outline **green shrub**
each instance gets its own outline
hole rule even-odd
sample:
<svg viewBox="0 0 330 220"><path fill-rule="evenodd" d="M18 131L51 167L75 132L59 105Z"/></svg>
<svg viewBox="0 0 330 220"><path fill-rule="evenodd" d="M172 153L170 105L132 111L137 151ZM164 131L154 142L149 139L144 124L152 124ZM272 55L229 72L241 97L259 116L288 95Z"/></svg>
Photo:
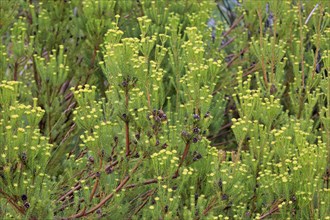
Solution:
<svg viewBox="0 0 330 220"><path fill-rule="evenodd" d="M225 0L217 2L206 0L181 1L151 0L129 1L102 0L96 1L7 1L1 1L0 115L0 218L39 219L111 218L130 219L330 219L329 163L330 159L330 50L328 41L330 37L329 8L326 1L243 1Z"/></svg>

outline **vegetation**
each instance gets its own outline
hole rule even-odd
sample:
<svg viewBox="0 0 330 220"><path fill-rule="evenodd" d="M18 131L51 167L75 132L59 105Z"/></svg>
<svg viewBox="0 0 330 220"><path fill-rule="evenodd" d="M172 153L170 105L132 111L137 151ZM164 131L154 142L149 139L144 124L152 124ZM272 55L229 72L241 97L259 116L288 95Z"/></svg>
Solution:
<svg viewBox="0 0 330 220"><path fill-rule="evenodd" d="M109 0L14 1L2 0L0 8L0 112L0 219L7 219L110 219L330 219L330 76L330 22L328 1L245 1L225 0L216 2L208 0L139 0L135 1Z"/></svg>

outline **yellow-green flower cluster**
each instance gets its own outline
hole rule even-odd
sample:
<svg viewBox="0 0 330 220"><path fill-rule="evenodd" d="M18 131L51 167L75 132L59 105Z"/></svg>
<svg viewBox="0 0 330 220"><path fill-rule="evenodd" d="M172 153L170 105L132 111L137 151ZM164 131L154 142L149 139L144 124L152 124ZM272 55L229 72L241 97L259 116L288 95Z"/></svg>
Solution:
<svg viewBox="0 0 330 220"><path fill-rule="evenodd" d="M147 17L148 16L142 16L144 17L139 17L137 18L139 25L141 33L141 38L147 37L146 36L148 33L149 27L152 21L152 20Z"/></svg>
<svg viewBox="0 0 330 220"><path fill-rule="evenodd" d="M94 126L99 123L100 120L102 120L103 116L102 101L95 101L96 86L89 86L87 83L84 87L80 85L77 90L73 92L79 106L73 111L74 116L74 120L78 125L80 127L84 128L88 130ZM74 90L73 88L72 91Z"/></svg>
<svg viewBox="0 0 330 220"><path fill-rule="evenodd" d="M17 98L19 94L19 90L21 83L22 82L14 81L2 81L0 84L0 103L1 107L6 109L10 107L9 106L15 102L16 102L16 98Z"/></svg>
<svg viewBox="0 0 330 220"><path fill-rule="evenodd" d="M83 143L80 147L86 147L90 150L96 154L98 153L101 148L106 154L110 154L112 149L108 144L113 143L114 139L113 133L115 132L115 128L119 126L117 122L103 121L91 127L92 133L87 130L83 133L85 134L80 135L80 139L81 139ZM123 141L125 140L118 140L120 144Z"/></svg>
<svg viewBox="0 0 330 220"><path fill-rule="evenodd" d="M246 117L244 116L243 118L239 118L237 119L233 118L232 120L233 124L231 127L233 131L237 141L240 143L242 143L246 137L249 132L250 128L251 130L252 124L253 122Z"/></svg>
<svg viewBox="0 0 330 220"><path fill-rule="evenodd" d="M51 193L51 179L49 175L45 173L46 167L50 157L53 145L48 143L49 139L41 135L38 127L39 123L43 116L45 111L38 106L36 97L33 100L33 106L22 104L16 100L20 92L18 85L21 83L15 82L5 82L3 81L0 86L1 94L0 93L1 100L0 105L1 109L0 120L0 147L1 151L0 158L0 163L3 171L1 175L3 181L0 182L0 187L3 191L12 193L15 195L21 195L23 194L34 195L43 193L43 196ZM8 106L1 101L8 101L10 105ZM36 203L40 202L37 199Z"/></svg>
<svg viewBox="0 0 330 220"><path fill-rule="evenodd" d="M152 160L152 164L153 166L152 168L157 175L158 176L164 176L173 175L174 171L178 166L180 158L177 156L177 151L175 150L170 151L170 150L163 149L158 152L154 153L150 156Z"/></svg>
<svg viewBox="0 0 330 220"><path fill-rule="evenodd" d="M55 49L52 50L51 54L49 54L49 59L46 60L46 58L42 56L39 56L35 54L34 57L36 61L36 67L40 75L42 82L42 83L49 84L49 86L53 86L57 87L63 84L64 82L67 78L69 70L69 68L66 64L67 55L65 54L64 53L64 46L60 44L59 48L59 52Z"/></svg>
<svg viewBox="0 0 330 220"><path fill-rule="evenodd" d="M21 16L19 16L18 21L14 23L10 29L11 33L11 42L12 40L11 51L12 53L9 59L14 62L17 62L18 59L24 56L31 55L33 50L33 44L34 36L32 36L28 39L31 41L29 44L26 44L27 34L27 26L25 21L24 23L24 18Z"/></svg>
<svg viewBox="0 0 330 220"><path fill-rule="evenodd" d="M107 48L105 49L110 49L112 44L118 44L120 41L123 34L123 31L122 31L118 29L109 29L105 35L104 38L106 43L107 43L105 47ZM102 64L104 63L102 60L100 64Z"/></svg>

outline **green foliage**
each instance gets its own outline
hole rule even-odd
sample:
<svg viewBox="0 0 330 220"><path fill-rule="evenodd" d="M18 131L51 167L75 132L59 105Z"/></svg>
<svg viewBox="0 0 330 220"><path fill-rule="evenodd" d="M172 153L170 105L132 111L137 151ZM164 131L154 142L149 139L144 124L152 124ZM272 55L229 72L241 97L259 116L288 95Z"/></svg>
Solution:
<svg viewBox="0 0 330 220"><path fill-rule="evenodd" d="M39 219L111 218L128 219L330 219L329 169L330 155L330 100L329 9L325 1L269 1L245 1L241 3L229 0L214 2L206 0L181 1L151 0L129 1L102 0L96 1L7 1L1 1L0 32L1 36L0 55L0 218Z"/></svg>

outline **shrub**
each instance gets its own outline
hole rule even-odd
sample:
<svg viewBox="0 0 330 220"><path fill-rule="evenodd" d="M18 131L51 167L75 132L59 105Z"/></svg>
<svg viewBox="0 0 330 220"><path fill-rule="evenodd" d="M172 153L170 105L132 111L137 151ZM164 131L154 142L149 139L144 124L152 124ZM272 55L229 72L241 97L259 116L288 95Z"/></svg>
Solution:
<svg viewBox="0 0 330 220"><path fill-rule="evenodd" d="M329 73L330 61L328 40L330 31L327 1L286 1L256 2L218 1L117 1L113 0L83 1L79 0L42 2L20 1L1 1L0 118L0 217L27 219L67 219L82 218L155 219L330 219L329 169L330 155L330 84Z"/></svg>

